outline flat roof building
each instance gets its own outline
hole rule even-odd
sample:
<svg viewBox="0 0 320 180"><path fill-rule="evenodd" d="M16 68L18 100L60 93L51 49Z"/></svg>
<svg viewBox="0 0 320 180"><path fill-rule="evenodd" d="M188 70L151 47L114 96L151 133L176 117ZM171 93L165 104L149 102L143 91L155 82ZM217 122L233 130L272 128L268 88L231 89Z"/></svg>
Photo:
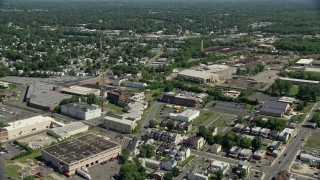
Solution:
<svg viewBox="0 0 320 180"><path fill-rule="evenodd" d="M85 95L93 94L97 96L101 95L100 94L100 90L92 88L91 88L80 86L74 85L76 86L71 86L68 88L63 88L62 87L61 92L68 94L77 95L87 96Z"/></svg>
<svg viewBox="0 0 320 180"><path fill-rule="evenodd" d="M47 111L53 111L59 104L62 100L71 98L73 96L69 95L60 93L54 90L55 85L38 81L28 86L27 92L26 99L28 106L39 109Z"/></svg>
<svg viewBox="0 0 320 180"><path fill-rule="evenodd" d="M101 116L101 108L97 105L93 105L95 104L90 105L85 103L79 102L75 102L77 103L72 103L64 105L61 106L61 114L83 120L87 120L99 117Z"/></svg>
<svg viewBox="0 0 320 180"><path fill-rule="evenodd" d="M77 169L81 169L81 167L91 167L102 162L107 161L111 159L116 158L121 154L121 146L103 137L92 134L88 134L83 136L58 144L46 148L41 151L41 158L47 162L53 165L60 173L64 173L70 175L74 174Z"/></svg>
<svg viewBox="0 0 320 180"><path fill-rule="evenodd" d="M189 81L198 82L196 83L202 84L213 83L217 81L219 81L219 74L211 73L205 71L201 71L191 70L187 69L189 70L184 70L178 73L177 76L179 78L183 78Z"/></svg>
<svg viewBox="0 0 320 180"><path fill-rule="evenodd" d="M196 118L200 115L200 111L198 110L190 109L188 109L178 114L174 113L170 113L169 115L171 119L187 122L189 122Z"/></svg>
<svg viewBox="0 0 320 180"><path fill-rule="evenodd" d="M71 123L66 125L62 127L58 127L51 129L47 131L48 134L53 136L59 139L64 139L76 134L87 131L89 128L89 126L84 124L81 122L71 122Z"/></svg>
<svg viewBox="0 0 320 180"><path fill-rule="evenodd" d="M8 133L8 139L13 139L21 137L35 133L41 131L48 129L52 126L52 121L53 123L54 119L50 117L44 116L38 115L40 116L37 116L29 118L8 123L9 126L2 128L5 129L6 129Z"/></svg>
<svg viewBox="0 0 320 180"><path fill-rule="evenodd" d="M116 118L118 117L105 116L103 126L108 129L114 130L118 132L124 133L131 134L137 125L136 121L133 121L122 117Z"/></svg>
<svg viewBox="0 0 320 180"><path fill-rule="evenodd" d="M313 60L314 59L301 59L295 63L298 65L303 66L308 66L312 64Z"/></svg>
<svg viewBox="0 0 320 180"><path fill-rule="evenodd" d="M279 117L283 117L290 109L290 105L288 103L272 101L265 101L261 109L260 110L260 114L270 116Z"/></svg>
<svg viewBox="0 0 320 180"><path fill-rule="evenodd" d="M194 107L198 107L200 104L202 100L199 98L188 96L180 93L176 94L172 92L167 92L162 96L161 100L166 103L173 104L181 105L183 106Z"/></svg>
<svg viewBox="0 0 320 180"><path fill-rule="evenodd" d="M290 81L291 83L296 85L303 84L319 84L320 81L315 81L302 79L298 79L283 77L279 77L279 79L286 81Z"/></svg>

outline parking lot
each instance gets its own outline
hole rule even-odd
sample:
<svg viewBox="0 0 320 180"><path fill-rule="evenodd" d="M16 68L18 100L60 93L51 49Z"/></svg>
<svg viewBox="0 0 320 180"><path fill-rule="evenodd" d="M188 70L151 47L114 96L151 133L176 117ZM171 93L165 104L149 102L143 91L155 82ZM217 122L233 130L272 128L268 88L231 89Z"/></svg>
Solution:
<svg viewBox="0 0 320 180"><path fill-rule="evenodd" d="M16 108L2 104L0 104L0 122L6 123L16 121L14 120L18 120L28 118L36 115L35 113L28 111Z"/></svg>
<svg viewBox="0 0 320 180"><path fill-rule="evenodd" d="M215 101L213 107L210 107L211 109L216 111L228 113L228 114L239 115L243 116L252 114L252 112L251 112L241 105L240 105L236 103L231 102Z"/></svg>
<svg viewBox="0 0 320 180"><path fill-rule="evenodd" d="M20 154L24 152L25 152L25 150L17 145L14 144L10 142L11 143L3 143L1 147L1 157L6 160L10 160L11 158Z"/></svg>
<svg viewBox="0 0 320 180"><path fill-rule="evenodd" d="M114 161L107 162L106 164L99 164L90 168L89 169L89 173L92 179L97 180L108 180L112 177L116 175L120 170L121 164L118 163L118 160L114 160ZM76 174L70 178L68 179L73 180L80 180L84 179Z"/></svg>

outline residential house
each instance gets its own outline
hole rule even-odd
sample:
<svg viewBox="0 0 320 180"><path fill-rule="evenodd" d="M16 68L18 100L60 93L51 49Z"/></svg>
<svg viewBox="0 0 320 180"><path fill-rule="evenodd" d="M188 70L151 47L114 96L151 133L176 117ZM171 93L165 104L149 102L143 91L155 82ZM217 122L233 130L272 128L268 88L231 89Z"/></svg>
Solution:
<svg viewBox="0 0 320 180"><path fill-rule="evenodd" d="M192 148L197 150L202 148L204 146L205 142L204 138L202 137L191 137L189 138L185 141L185 143L186 145Z"/></svg>
<svg viewBox="0 0 320 180"><path fill-rule="evenodd" d="M239 132L243 130L242 129L244 128L244 125L242 124L237 124L233 127L233 131Z"/></svg>
<svg viewBox="0 0 320 180"><path fill-rule="evenodd" d="M270 146L270 149L273 150L281 150L282 149L282 145L283 143L279 141L273 141Z"/></svg>
<svg viewBox="0 0 320 180"><path fill-rule="evenodd" d="M225 174L226 174L230 167L230 164L228 163L216 160L215 160L212 162L211 163L208 169L208 172L215 174L216 173L219 171L222 171L224 175Z"/></svg>
<svg viewBox="0 0 320 180"><path fill-rule="evenodd" d="M251 129L250 128L249 126L245 126L242 131L243 133L248 134L249 134Z"/></svg>
<svg viewBox="0 0 320 180"><path fill-rule="evenodd" d="M202 170L198 168L194 168L194 169L190 171L187 175L187 179L190 180L207 180L209 179L207 175L204 174L206 173Z"/></svg>
<svg viewBox="0 0 320 180"><path fill-rule="evenodd" d="M248 174L250 172L251 168L251 164L249 162L245 161L240 161L237 167L237 173L242 173L240 172L244 171Z"/></svg>
<svg viewBox="0 0 320 180"><path fill-rule="evenodd" d="M229 151L229 156L236 158L238 158L239 153L241 152L241 148L236 146L233 146Z"/></svg>
<svg viewBox="0 0 320 180"><path fill-rule="evenodd" d="M264 150L258 150L254 152L253 157L254 159L259 160L264 159L266 154L266 151Z"/></svg>
<svg viewBox="0 0 320 180"><path fill-rule="evenodd" d="M142 166L145 167L147 167L153 169L160 169L161 165L161 162L159 161L147 158L139 158L139 162L140 161Z"/></svg>
<svg viewBox="0 0 320 180"><path fill-rule="evenodd" d="M269 138L274 140L278 139L279 131L275 130L271 130L269 136Z"/></svg>
<svg viewBox="0 0 320 180"><path fill-rule="evenodd" d="M278 137L279 140L283 142L287 142L293 135L294 131L294 129L286 128L282 131L281 131Z"/></svg>
<svg viewBox="0 0 320 180"><path fill-rule="evenodd" d="M245 149L245 148L241 150L239 154L239 158L243 160L250 160L252 155L252 150L248 149Z"/></svg>
<svg viewBox="0 0 320 180"><path fill-rule="evenodd" d="M215 144L210 147L210 152L216 154L220 153L222 149L222 146L219 144Z"/></svg>
<svg viewBox="0 0 320 180"><path fill-rule="evenodd" d="M170 160L162 162L161 163L161 169L168 170L166 171L171 171L173 168L174 167L177 165L177 161L173 159L170 159Z"/></svg>
<svg viewBox="0 0 320 180"><path fill-rule="evenodd" d="M267 128L262 128L260 132L260 135L265 138L268 138L269 135L271 130Z"/></svg>
<svg viewBox="0 0 320 180"><path fill-rule="evenodd" d="M256 135L258 135L260 133L261 129L261 127L255 127L251 128L251 134Z"/></svg>
<svg viewBox="0 0 320 180"><path fill-rule="evenodd" d="M160 172L153 172L148 175L149 179L150 180L164 180L164 174Z"/></svg>
<svg viewBox="0 0 320 180"><path fill-rule="evenodd" d="M179 151L177 151L175 158L177 161L182 161L186 159L191 155L191 151L190 148L184 147L185 146L181 147Z"/></svg>
<svg viewBox="0 0 320 180"><path fill-rule="evenodd" d="M190 132L192 129L192 124L193 123L183 122L179 124L177 129L181 131L183 131Z"/></svg>

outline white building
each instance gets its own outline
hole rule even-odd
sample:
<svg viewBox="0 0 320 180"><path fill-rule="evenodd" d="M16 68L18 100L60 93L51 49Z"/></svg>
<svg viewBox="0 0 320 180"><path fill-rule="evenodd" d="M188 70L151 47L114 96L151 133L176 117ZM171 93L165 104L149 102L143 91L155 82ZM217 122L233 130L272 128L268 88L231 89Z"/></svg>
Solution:
<svg viewBox="0 0 320 180"><path fill-rule="evenodd" d="M9 88L10 83L5 82L1 81L0 82L0 88Z"/></svg>
<svg viewBox="0 0 320 180"><path fill-rule="evenodd" d="M81 122L71 122L71 123L66 125L62 127L59 127L51 129L47 131L48 134L53 136L57 138L58 139L64 139L76 134L83 132L86 132L89 128L89 126L84 124Z"/></svg>
<svg viewBox="0 0 320 180"><path fill-rule="evenodd" d="M145 83L141 82L137 82L129 81L125 79L120 79L122 80L114 80L112 84L115 86L122 86L134 88L140 88L145 87L148 85Z"/></svg>
<svg viewBox="0 0 320 180"><path fill-rule="evenodd" d="M35 133L41 131L45 130L50 128L54 119L50 117L44 116L38 115L40 116L37 116L21 120L9 123L8 124L9 126L3 128L6 129L8 132L8 139L13 139L21 137Z"/></svg>
<svg viewBox="0 0 320 180"><path fill-rule="evenodd" d="M221 170L224 173L222 174L226 174L226 173L229 169L230 168L230 164L228 163L216 160L214 160L211 164L209 168L208 169L209 172L214 174Z"/></svg>
<svg viewBox="0 0 320 180"><path fill-rule="evenodd" d="M187 174L187 179L190 180L207 180L209 179L207 175L205 175L204 171L199 169L200 168L195 168Z"/></svg>
<svg viewBox="0 0 320 180"><path fill-rule="evenodd" d="M168 171L171 171L173 168L174 167L177 165L177 161L173 159L170 159L170 160L163 162L161 162L161 168Z"/></svg>
<svg viewBox="0 0 320 180"><path fill-rule="evenodd" d="M219 81L219 74L206 72L207 71L201 71L191 70L187 69L182 71L177 74L177 77L180 78L187 79L185 80L196 82L200 84L215 83L213 82Z"/></svg>
<svg viewBox="0 0 320 180"><path fill-rule="evenodd" d="M312 64L313 60L314 59L301 59L295 63L298 65L301 66L310 66Z"/></svg>
<svg viewBox="0 0 320 180"><path fill-rule="evenodd" d="M223 93L225 94L224 95L231 98L235 99L239 97L241 93L242 92L234 91L227 91Z"/></svg>
<svg viewBox="0 0 320 180"><path fill-rule="evenodd" d="M196 118L200 115L200 111L198 110L190 109L188 109L184 111L179 114L174 113L170 113L169 115L171 119L187 122L189 122Z"/></svg>
<svg viewBox="0 0 320 180"><path fill-rule="evenodd" d="M104 120L103 126L108 129L114 130L118 132L130 134L132 133L134 129L137 125L136 121L132 121L122 117L117 118L117 117L106 116L105 118L104 116L105 122Z"/></svg>
<svg viewBox="0 0 320 180"><path fill-rule="evenodd" d="M84 103L78 102L76 103L71 103L66 105L62 105L61 108L61 113L64 115L73 117L79 119L83 120L87 120L99 117L101 116L101 108L97 105L91 105Z"/></svg>

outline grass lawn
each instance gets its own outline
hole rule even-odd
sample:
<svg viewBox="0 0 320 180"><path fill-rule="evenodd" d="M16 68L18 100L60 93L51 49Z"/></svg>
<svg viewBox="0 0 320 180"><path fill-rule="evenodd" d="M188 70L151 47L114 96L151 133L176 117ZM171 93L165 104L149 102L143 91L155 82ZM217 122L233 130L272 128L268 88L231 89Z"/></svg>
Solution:
<svg viewBox="0 0 320 180"><path fill-rule="evenodd" d="M22 163L26 163L28 162L27 159L30 159L34 162L38 161L36 158L40 156L41 156L41 150L37 150L35 151L31 154L28 155L14 160L8 160L7 163L11 163L15 161L18 161Z"/></svg>
<svg viewBox="0 0 320 180"><path fill-rule="evenodd" d="M8 167L7 165L7 169L6 173L7 171L7 176L8 176L12 179L17 180L21 179L20 174L18 172L21 168L20 166L16 165L9 165Z"/></svg>
<svg viewBox="0 0 320 180"><path fill-rule="evenodd" d="M214 126L217 127L225 127L225 121L221 119L217 119L214 123Z"/></svg>
<svg viewBox="0 0 320 180"><path fill-rule="evenodd" d="M211 112L202 112L197 118L193 120L192 124L196 126L199 126L205 122L210 119L210 117L214 114Z"/></svg>
<svg viewBox="0 0 320 180"><path fill-rule="evenodd" d="M292 97L296 96L296 95L298 92L298 86L293 86L290 90L290 96Z"/></svg>
<svg viewBox="0 0 320 180"><path fill-rule="evenodd" d="M297 111L303 113L307 113L311 111L311 110L315 104L315 102L308 102L308 105L305 107L304 108L302 111Z"/></svg>
<svg viewBox="0 0 320 180"><path fill-rule="evenodd" d="M268 146L269 145L262 145L261 148L261 150L267 150Z"/></svg>
<svg viewBox="0 0 320 180"><path fill-rule="evenodd" d="M190 156L181 163L181 166L184 167L192 161L196 156L191 154Z"/></svg>
<svg viewBox="0 0 320 180"><path fill-rule="evenodd" d="M320 139L318 140L311 139L309 138L305 144L306 147L317 149L320 149Z"/></svg>
<svg viewBox="0 0 320 180"><path fill-rule="evenodd" d="M107 108L112 110L117 114L124 114L123 109L123 108L117 105L110 103L108 103L107 106Z"/></svg>

